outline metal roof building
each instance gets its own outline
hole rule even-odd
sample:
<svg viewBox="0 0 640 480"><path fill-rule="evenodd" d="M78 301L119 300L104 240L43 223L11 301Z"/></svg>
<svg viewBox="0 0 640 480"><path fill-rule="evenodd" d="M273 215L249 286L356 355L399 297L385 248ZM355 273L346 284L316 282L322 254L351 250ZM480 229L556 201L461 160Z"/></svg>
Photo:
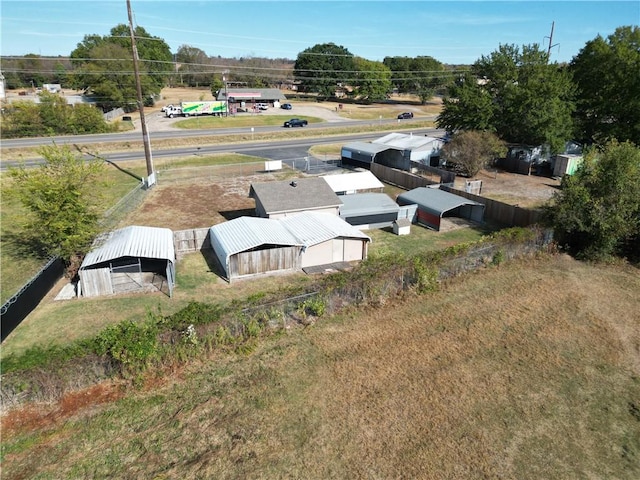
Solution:
<svg viewBox="0 0 640 480"><path fill-rule="evenodd" d="M383 192L384 184L377 179L374 174L367 170L343 174L324 175L322 176L336 194L341 195L347 195L359 192L372 192L370 191Z"/></svg>
<svg viewBox="0 0 640 480"><path fill-rule="evenodd" d="M371 163L379 163L384 165L391 166L402 162L403 158L402 151L394 147L366 142L353 142L344 145L341 150L341 160L343 164L370 169Z"/></svg>
<svg viewBox="0 0 640 480"><path fill-rule="evenodd" d="M277 88L231 88L225 89L223 88L219 90L216 99L219 101L225 101L228 99L230 103L239 102L278 102L286 99L285 95Z"/></svg>
<svg viewBox="0 0 640 480"><path fill-rule="evenodd" d="M362 193L342 197L343 204L340 208L340 217L348 223L361 229L382 228L392 226L393 222L397 220L400 207L387 195L383 193Z"/></svg>
<svg viewBox="0 0 640 480"><path fill-rule="evenodd" d="M444 141L438 138L426 136L414 135L399 133L392 133L371 142L375 144L386 145L403 151L405 156L411 161L423 163L432 166L438 166L440 159L440 151L444 145Z"/></svg>
<svg viewBox="0 0 640 480"><path fill-rule="evenodd" d="M230 281L237 278L269 273L295 271L307 267L346 261L361 260L367 256L367 246L370 238L335 215L311 212L305 212L276 219L270 219L251 217L241 217L210 227L210 242L225 277Z"/></svg>
<svg viewBox="0 0 640 480"><path fill-rule="evenodd" d="M85 256L79 271L79 293L87 297L143 290L161 290L166 286L171 297L175 280L175 251L173 233L170 229L140 226L130 226L101 235L94 243L94 248ZM163 275L165 280L160 280L159 275Z"/></svg>
<svg viewBox="0 0 640 480"><path fill-rule="evenodd" d="M315 211L337 215L342 202L323 178L317 177L310 177L284 181L279 181L251 184L249 193L249 197L254 199L256 203L256 212L259 217L277 218L305 211Z"/></svg>
<svg viewBox="0 0 640 480"><path fill-rule="evenodd" d="M417 211L417 222L438 230L440 229L441 218L445 216L465 218L477 222L482 222L484 213L484 205L480 203L465 198L436 188L420 187L398 195L397 201L399 205L408 205L415 204L418 206Z"/></svg>

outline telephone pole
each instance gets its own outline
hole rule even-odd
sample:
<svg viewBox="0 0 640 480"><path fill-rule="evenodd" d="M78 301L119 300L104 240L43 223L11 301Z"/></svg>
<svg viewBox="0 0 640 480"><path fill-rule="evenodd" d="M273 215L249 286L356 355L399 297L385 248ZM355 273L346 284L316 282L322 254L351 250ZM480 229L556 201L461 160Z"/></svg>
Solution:
<svg viewBox="0 0 640 480"><path fill-rule="evenodd" d="M554 26L555 22L552 22L551 31L550 36L544 38L549 38L549 44L547 52L547 63L549 62L551 51L552 48L559 45L560 44L553 44L553 40Z"/></svg>
<svg viewBox="0 0 640 480"><path fill-rule="evenodd" d="M131 40L132 44L132 50L134 71L137 93L137 100L140 117L147 170L146 188L149 188L156 183L156 179L154 170L150 145L150 139L148 134L144 112L144 105L138 65L138 54L134 32L130 0L127 0L127 7Z"/></svg>

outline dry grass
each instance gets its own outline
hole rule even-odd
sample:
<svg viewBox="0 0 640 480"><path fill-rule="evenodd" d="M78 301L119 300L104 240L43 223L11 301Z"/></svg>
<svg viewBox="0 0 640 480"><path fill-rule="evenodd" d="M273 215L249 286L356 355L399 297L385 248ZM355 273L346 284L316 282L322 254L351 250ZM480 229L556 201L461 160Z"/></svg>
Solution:
<svg viewBox="0 0 640 480"><path fill-rule="evenodd" d="M75 416L58 406L3 418L3 478L248 478L376 478L471 479L482 478L529 479L604 478L635 479L640 476L640 417L639 346L640 277L637 270L626 266L592 266L563 256L510 264L455 280L435 295L398 299L382 309L355 312L317 322L315 326L266 339L249 357L219 354L149 380L147 389L129 393L115 404L82 408ZM98 397L101 403L110 393L102 391ZM41 423L46 416L60 421Z"/></svg>

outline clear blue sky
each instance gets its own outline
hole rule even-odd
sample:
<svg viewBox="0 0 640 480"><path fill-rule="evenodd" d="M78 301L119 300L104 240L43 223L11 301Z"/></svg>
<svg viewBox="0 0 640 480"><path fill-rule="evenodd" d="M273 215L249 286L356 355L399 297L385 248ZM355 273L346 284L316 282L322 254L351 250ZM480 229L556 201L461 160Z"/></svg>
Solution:
<svg viewBox="0 0 640 480"><path fill-rule="evenodd" d="M501 44L523 45L537 43L547 49L553 21L555 23L551 61L570 61L587 42L599 34L604 37L613 33L618 26L640 24L640 0L616 1L392 1L329 1L307 0L290 1L131 0L135 23L145 28L150 34L164 39L174 54L181 45L197 46L209 56L240 57L296 58L298 53L319 43L333 42L366 59L382 61L385 56L413 56L427 55L447 64L471 64L481 56L490 54ZM0 0L0 54L21 56L31 53L47 56L68 55L87 34L107 35L110 29L120 23L128 24L126 0L44 1Z"/></svg>

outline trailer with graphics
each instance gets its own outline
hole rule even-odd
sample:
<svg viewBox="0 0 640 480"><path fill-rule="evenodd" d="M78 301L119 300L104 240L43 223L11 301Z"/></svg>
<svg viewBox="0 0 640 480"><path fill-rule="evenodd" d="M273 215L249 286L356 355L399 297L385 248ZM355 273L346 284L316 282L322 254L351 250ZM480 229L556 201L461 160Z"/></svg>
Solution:
<svg viewBox="0 0 640 480"><path fill-rule="evenodd" d="M227 110L225 101L191 101L189 102L181 102L179 105L171 106L165 110L165 115L170 118L173 118L177 116L182 116L186 117L204 115L216 115L220 116L226 114Z"/></svg>

